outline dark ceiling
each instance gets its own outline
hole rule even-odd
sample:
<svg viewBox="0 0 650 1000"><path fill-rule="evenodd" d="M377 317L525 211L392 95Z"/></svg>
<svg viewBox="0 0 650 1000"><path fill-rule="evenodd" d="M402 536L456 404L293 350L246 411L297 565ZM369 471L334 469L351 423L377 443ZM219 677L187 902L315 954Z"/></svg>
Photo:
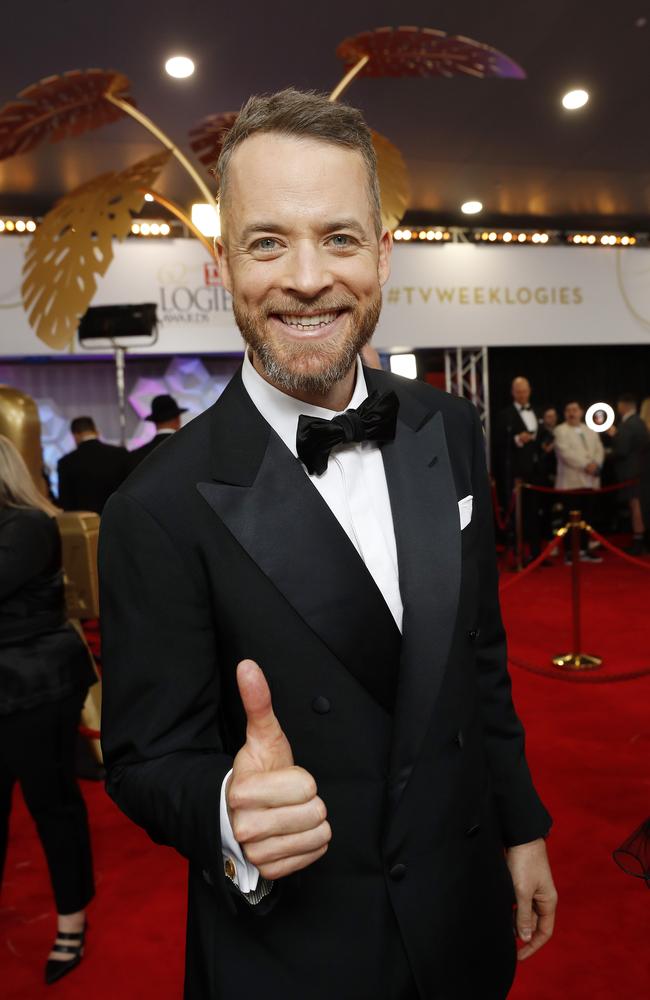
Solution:
<svg viewBox="0 0 650 1000"><path fill-rule="evenodd" d="M650 0L532 0L430 2L373 0L290 3L283 0L222 3L204 0L162 0L148 4L118 0L103 5L85 0L53 0L36 4L14 2L4 7L0 102L11 100L20 89L45 76L88 67L120 70L129 77L138 106L187 150L187 131L207 114L237 109L250 93L292 86L330 90L343 74L335 50L341 39L378 26L403 24L431 27L469 36L504 51L526 69L527 80L360 79L347 91L345 99L362 107L370 124L400 147L410 169L412 188L409 219L446 224L462 221L458 206L469 197L482 199L485 210L479 221L517 225L544 219L547 225L650 229L650 130L648 126L648 97L650 93ZM62 194L99 173L124 167L160 148L137 124L126 121L0 163L0 212L42 214ZM195 191L179 167L170 164L156 186L182 204L195 199ZM174 81L162 71L163 60L178 51L194 57L198 71L190 80ZM580 84L591 92L591 103L581 111L566 113L559 104L562 93Z"/></svg>

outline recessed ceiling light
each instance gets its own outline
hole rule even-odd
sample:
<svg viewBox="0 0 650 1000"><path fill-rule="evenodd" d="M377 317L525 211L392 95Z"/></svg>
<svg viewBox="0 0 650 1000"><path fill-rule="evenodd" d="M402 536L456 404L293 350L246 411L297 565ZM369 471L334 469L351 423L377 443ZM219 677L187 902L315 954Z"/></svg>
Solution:
<svg viewBox="0 0 650 1000"><path fill-rule="evenodd" d="M193 60L186 56L178 55L168 59L165 64L165 70L171 76L180 79L189 77L194 73L195 67Z"/></svg>
<svg viewBox="0 0 650 1000"><path fill-rule="evenodd" d="M583 89L576 89L568 92L562 97L562 104L565 109L570 110L576 110L586 105L589 99L589 93Z"/></svg>
<svg viewBox="0 0 650 1000"><path fill-rule="evenodd" d="M152 202L154 201L154 197L151 193L147 192L144 196L144 200L148 202Z"/></svg>
<svg viewBox="0 0 650 1000"><path fill-rule="evenodd" d="M461 205L461 211L465 214L476 214L481 212L483 208L483 204L477 200L471 200L466 202Z"/></svg>

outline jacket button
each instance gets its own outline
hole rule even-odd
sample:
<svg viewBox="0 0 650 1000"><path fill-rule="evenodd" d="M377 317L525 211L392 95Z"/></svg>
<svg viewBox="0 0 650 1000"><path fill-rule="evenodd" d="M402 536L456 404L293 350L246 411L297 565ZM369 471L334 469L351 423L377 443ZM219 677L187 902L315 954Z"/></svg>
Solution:
<svg viewBox="0 0 650 1000"><path fill-rule="evenodd" d="M464 739L463 734L460 729L455 736L454 741L461 750L464 745Z"/></svg>
<svg viewBox="0 0 650 1000"><path fill-rule="evenodd" d="M475 641L479 634L479 630L477 629L473 629L468 632L468 636L471 641Z"/></svg>
<svg viewBox="0 0 650 1000"><path fill-rule="evenodd" d="M480 829L480 824L475 824L466 830L466 836L471 837L478 833Z"/></svg>
<svg viewBox="0 0 650 1000"><path fill-rule="evenodd" d="M396 881L403 879L406 873L406 866L402 863L398 863L390 867L389 874L392 879Z"/></svg>
<svg viewBox="0 0 650 1000"><path fill-rule="evenodd" d="M314 698L312 702L312 710L318 714L327 714L331 708L331 702L325 697L321 695Z"/></svg>

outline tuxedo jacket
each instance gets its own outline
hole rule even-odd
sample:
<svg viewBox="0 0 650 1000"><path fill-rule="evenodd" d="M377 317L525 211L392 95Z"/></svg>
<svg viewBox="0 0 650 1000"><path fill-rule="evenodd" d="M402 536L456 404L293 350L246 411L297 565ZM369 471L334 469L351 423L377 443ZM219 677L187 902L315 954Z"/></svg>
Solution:
<svg viewBox="0 0 650 1000"><path fill-rule="evenodd" d="M516 444L514 439L518 434L529 431L517 407L512 403L499 413L496 426L495 443L496 457L502 480L505 484L504 489L508 493L513 489L515 478L521 478L527 482L536 482L539 474L539 428L536 439L521 446Z"/></svg>
<svg viewBox="0 0 650 1000"><path fill-rule="evenodd" d="M650 442L650 437L645 422L636 412L618 425L617 434L611 439L611 443L616 475L619 481L636 478L640 475L642 464Z"/></svg>
<svg viewBox="0 0 650 1000"><path fill-rule="evenodd" d="M149 441L137 448L129 452L129 469L133 470L137 465L160 445L168 440L173 435L169 433L158 433Z"/></svg>
<svg viewBox="0 0 650 1000"><path fill-rule="evenodd" d="M390 977L405 962L422 998L441 1000L496 1000L506 995L514 975L513 888L502 849L546 835L552 821L534 790L524 754L524 732L513 707L498 600L492 516L480 422L473 405L424 384L365 369L368 390L396 390L400 403L396 438L382 447L396 538L404 618L402 635L357 551L296 459L251 403L238 373L215 405L179 432L132 475L107 506L100 534L101 605L104 676L103 740L109 795L159 843L172 846L190 861L185 997L194 1000L265 998L286 1000L395 1000L403 995ZM220 786L245 738L245 719L236 685L236 664L249 656L260 664L270 684L275 711L292 747L295 761L314 775L334 833L326 856L299 874L278 881L265 901L252 908L223 873L219 817ZM461 533L458 500L472 496L473 516Z"/></svg>
<svg viewBox="0 0 650 1000"><path fill-rule="evenodd" d="M126 477L130 468L127 449L104 443L97 439L90 439L80 443L77 448L60 459L58 465L59 487L59 502L65 511L75 510L92 511L101 514L108 497L116 490Z"/></svg>

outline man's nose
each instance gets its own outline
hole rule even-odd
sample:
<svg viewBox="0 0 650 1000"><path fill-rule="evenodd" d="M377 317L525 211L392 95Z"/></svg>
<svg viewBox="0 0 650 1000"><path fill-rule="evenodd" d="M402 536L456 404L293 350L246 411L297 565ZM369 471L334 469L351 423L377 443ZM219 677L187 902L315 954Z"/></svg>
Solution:
<svg viewBox="0 0 650 1000"><path fill-rule="evenodd" d="M333 278L326 255L320 251L318 247L306 241L297 245L286 259L287 267L283 282L283 289L288 292L292 291L306 298L314 298L333 284Z"/></svg>

